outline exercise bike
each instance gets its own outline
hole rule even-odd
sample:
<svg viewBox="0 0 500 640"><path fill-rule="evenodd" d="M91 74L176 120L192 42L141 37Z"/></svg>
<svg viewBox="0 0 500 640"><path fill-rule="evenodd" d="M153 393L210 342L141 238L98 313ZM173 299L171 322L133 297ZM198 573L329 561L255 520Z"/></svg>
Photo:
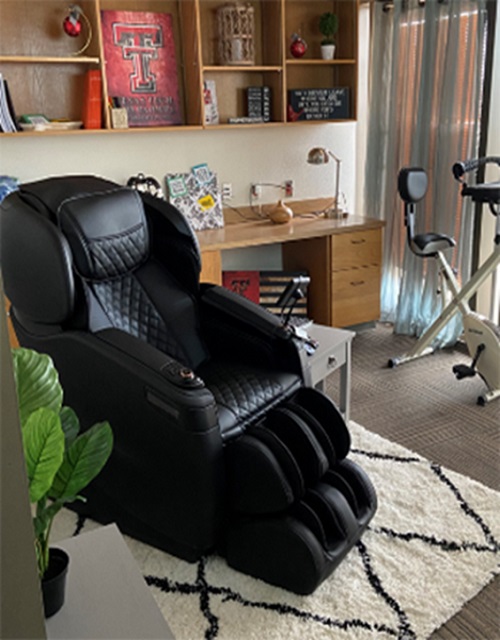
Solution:
<svg viewBox="0 0 500 640"><path fill-rule="evenodd" d="M415 234L415 204L423 198L427 190L427 173L421 168L402 168L398 176L398 192L404 203L405 225L407 229L407 241L412 253L422 258L432 257L438 260L439 266L440 290L444 302L441 314L422 335L408 354L388 360L389 367L394 367L434 352L432 344L439 333L457 311L463 316L464 338L472 361L470 365L460 364L453 366L453 372L458 380L479 374L488 389L477 398L477 403L482 406L491 401L500 398L500 327L487 318L471 310L468 301L489 276L493 275L494 285L498 285L496 279L498 275L497 268L500 263L500 182L468 185L462 176L488 163L494 163L500 166L500 157L485 157L454 164L452 170L454 177L462 184L461 195L471 197L473 201L488 205L491 212L496 218L494 245L492 253L466 284L461 288L444 252L456 246L455 240L447 235L436 233ZM498 286L493 287L497 292Z"/></svg>

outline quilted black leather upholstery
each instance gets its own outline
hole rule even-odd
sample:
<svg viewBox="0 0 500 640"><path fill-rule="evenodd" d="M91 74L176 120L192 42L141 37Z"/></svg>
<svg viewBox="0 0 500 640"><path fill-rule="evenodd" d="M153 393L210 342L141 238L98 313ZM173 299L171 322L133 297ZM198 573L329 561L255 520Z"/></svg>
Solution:
<svg viewBox="0 0 500 640"><path fill-rule="evenodd" d="M83 194L63 201L57 211L59 224L71 247L77 271L84 278L94 280L106 280L129 273L146 260L149 254L149 240L146 220L142 203L137 192L123 188L95 194ZM109 215L110 209L114 215Z"/></svg>
<svg viewBox="0 0 500 640"><path fill-rule="evenodd" d="M211 360L197 371L213 394L218 407L219 421L224 439L243 432L247 425L254 422L298 388L297 375L280 371L265 370L241 364Z"/></svg>

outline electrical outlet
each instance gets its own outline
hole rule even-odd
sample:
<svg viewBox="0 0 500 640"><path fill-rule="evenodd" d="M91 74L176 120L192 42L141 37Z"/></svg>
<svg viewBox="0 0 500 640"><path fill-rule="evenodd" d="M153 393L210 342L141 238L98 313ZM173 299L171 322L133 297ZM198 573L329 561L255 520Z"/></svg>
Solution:
<svg viewBox="0 0 500 640"><path fill-rule="evenodd" d="M231 183L222 183L221 196L223 200L228 200L232 199L233 196L232 185Z"/></svg>
<svg viewBox="0 0 500 640"><path fill-rule="evenodd" d="M294 193L294 181L292 180L286 180L284 183L285 196L288 197L293 197Z"/></svg>
<svg viewBox="0 0 500 640"><path fill-rule="evenodd" d="M253 198L258 199L262 196L262 187L260 184L256 183L252 183L251 186L251 194Z"/></svg>

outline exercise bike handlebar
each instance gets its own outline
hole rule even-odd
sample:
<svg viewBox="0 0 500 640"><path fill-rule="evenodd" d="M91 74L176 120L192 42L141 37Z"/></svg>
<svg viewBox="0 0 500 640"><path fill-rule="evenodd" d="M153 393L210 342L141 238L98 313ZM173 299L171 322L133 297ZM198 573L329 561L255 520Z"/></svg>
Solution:
<svg viewBox="0 0 500 640"><path fill-rule="evenodd" d="M454 177L459 181L465 173L471 172L488 163L494 163L500 166L500 157L490 156L481 158L465 160L460 162L455 163L452 168L452 172Z"/></svg>

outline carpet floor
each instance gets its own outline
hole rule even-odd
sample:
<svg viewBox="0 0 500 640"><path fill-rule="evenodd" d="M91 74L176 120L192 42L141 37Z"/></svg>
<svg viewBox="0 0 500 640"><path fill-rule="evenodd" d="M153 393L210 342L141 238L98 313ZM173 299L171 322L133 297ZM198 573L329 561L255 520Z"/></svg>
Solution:
<svg viewBox="0 0 500 640"><path fill-rule="evenodd" d="M387 439L399 443L444 466L474 479L500 492L500 400L479 408L476 401L484 386L479 377L457 381L452 372L453 364L470 362L464 346L459 344L454 348L441 350L432 355L393 369L387 367L388 359L406 352L416 343L414 338L394 334L391 325L378 324L375 328L358 332L353 341L351 418ZM497 578L455 616L432 636L432 640L498 640L500 636L500 578ZM338 372L328 378L327 390L334 398L338 385Z"/></svg>
<svg viewBox="0 0 500 640"><path fill-rule="evenodd" d="M190 564L129 538L127 542L177 640L271 640L294 639L298 640L387 639L409 640L427 638L487 584L497 572L500 546L500 493L352 423L352 449L349 457L364 468L376 486L379 508L369 528L334 573L311 596L298 596L230 569L222 558L212 557ZM53 540L61 539L99 526L91 521L79 522L73 512L63 511L54 523Z"/></svg>

